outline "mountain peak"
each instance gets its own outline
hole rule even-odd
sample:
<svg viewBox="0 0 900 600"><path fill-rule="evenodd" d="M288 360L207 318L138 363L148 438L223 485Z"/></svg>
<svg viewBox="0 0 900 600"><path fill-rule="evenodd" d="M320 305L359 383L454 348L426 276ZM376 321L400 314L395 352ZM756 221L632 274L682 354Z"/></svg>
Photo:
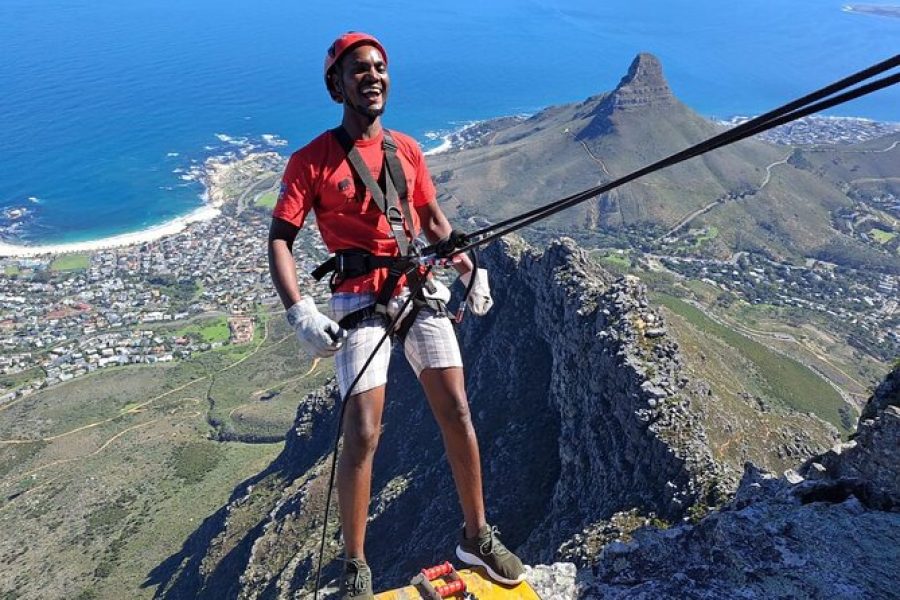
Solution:
<svg viewBox="0 0 900 600"><path fill-rule="evenodd" d="M665 106L674 103L675 99L663 74L661 63L657 57L649 53L640 53L632 62L627 74L621 80L609 99L615 109L626 110L637 107L656 106Z"/></svg>

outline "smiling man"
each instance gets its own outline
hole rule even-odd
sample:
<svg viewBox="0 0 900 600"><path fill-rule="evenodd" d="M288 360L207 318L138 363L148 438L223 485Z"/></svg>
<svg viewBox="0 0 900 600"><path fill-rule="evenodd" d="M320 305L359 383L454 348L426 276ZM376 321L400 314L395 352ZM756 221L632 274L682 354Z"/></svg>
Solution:
<svg viewBox="0 0 900 600"><path fill-rule="evenodd" d="M338 382L343 396L348 394L344 424L344 443L338 466L337 482L346 560L341 583L342 599L374 599L364 548L373 460L380 433L390 349L385 343L351 391L354 380L410 294L414 297L393 333L418 377L440 429L456 486L465 522L456 551L462 561L484 567L492 578L507 585L523 581L526 572L520 560L499 541L496 529L486 524L478 444L468 408L461 357L453 326L445 311L450 292L438 282L426 278L404 258L420 232L432 243L449 237L452 228L436 201L436 193L420 147L410 136L384 129L381 122L390 89L387 52L374 36L350 31L337 39L327 50L324 72L328 94L343 107L341 126L325 132L290 157L283 179L281 193L273 213L268 244L271 277L301 344L316 357L334 356ZM318 277L331 272L331 318L320 313L310 296L300 296L291 247L309 212L313 210L322 240L334 257L317 270ZM474 276L467 302L475 315L485 315L492 303L486 269L473 274L471 262L465 257L454 265L466 286Z"/></svg>

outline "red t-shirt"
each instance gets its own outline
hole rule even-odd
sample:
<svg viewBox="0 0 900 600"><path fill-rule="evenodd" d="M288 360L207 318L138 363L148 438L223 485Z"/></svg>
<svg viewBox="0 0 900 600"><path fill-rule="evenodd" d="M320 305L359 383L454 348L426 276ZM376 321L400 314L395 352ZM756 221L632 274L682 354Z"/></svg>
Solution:
<svg viewBox="0 0 900 600"><path fill-rule="evenodd" d="M281 191L272 215L301 228L310 210L315 212L317 224L323 241L330 252L351 249L362 249L381 256L398 255L398 248L385 217L374 201L368 189L358 189L345 152L331 131L326 131L291 156L282 179ZM399 132L391 131L406 180L410 204L414 207L426 205L434 199L436 194L422 151L412 138ZM383 134L373 139L356 141L355 146L377 182L381 173L384 156L382 146ZM366 275L347 280L339 285L336 291L351 292L377 292L387 275L387 269L378 269ZM413 231L419 232L418 215L412 210Z"/></svg>

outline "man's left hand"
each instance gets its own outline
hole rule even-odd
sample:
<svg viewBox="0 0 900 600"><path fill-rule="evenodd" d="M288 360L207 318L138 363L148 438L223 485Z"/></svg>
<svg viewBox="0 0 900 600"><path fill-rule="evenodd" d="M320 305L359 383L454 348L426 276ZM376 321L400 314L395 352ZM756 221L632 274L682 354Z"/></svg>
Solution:
<svg viewBox="0 0 900 600"><path fill-rule="evenodd" d="M475 279L470 292L467 298L467 303L473 313L478 316L483 316L489 311L493 304L493 300L491 296L487 269L479 268L475 274ZM472 274L471 270L470 272L460 275L460 280L463 285L468 287Z"/></svg>

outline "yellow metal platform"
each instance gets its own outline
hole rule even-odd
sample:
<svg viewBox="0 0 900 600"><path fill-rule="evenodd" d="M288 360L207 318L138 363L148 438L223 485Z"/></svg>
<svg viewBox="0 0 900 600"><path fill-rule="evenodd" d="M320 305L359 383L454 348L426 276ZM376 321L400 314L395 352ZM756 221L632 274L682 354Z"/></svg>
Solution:
<svg viewBox="0 0 900 600"><path fill-rule="evenodd" d="M496 583L490 580L482 568L468 569L457 571L466 584L467 590L475 595L478 600L542 600L526 581L515 586L508 586ZM422 600L422 596L416 588L412 586L382 592L375 595L376 600ZM432 582L436 587L447 582L442 577ZM462 597L461 593L447 597L451 600L458 600Z"/></svg>

